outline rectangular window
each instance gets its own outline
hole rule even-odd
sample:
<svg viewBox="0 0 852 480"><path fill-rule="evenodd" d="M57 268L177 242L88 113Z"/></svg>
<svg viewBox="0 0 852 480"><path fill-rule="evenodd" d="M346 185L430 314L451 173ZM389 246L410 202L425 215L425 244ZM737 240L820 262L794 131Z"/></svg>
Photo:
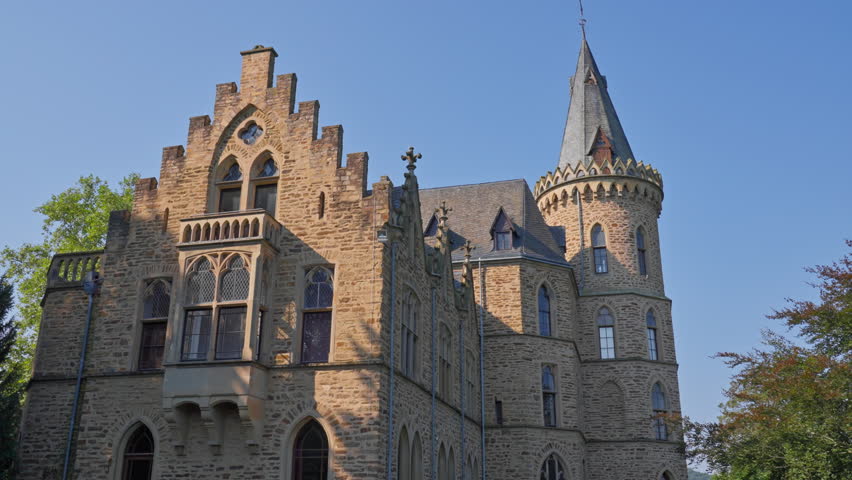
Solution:
<svg viewBox="0 0 852 480"><path fill-rule="evenodd" d="M240 200L241 188L239 187L233 188L221 189L219 203L219 212L225 212L236 211L240 210Z"/></svg>
<svg viewBox="0 0 852 480"><path fill-rule="evenodd" d="M495 417L497 425L502 425L504 422L503 408L503 404L501 400L495 400Z"/></svg>
<svg viewBox="0 0 852 480"><path fill-rule="evenodd" d="M656 418L654 418L654 424L653 424L655 435L656 440L667 440L668 438L667 427L665 421L661 416L666 413L663 411L655 411Z"/></svg>
<svg viewBox="0 0 852 480"><path fill-rule="evenodd" d="M166 322L149 322L142 324L142 332L140 348L139 367L140 370L153 370L162 368L163 357L164 353L166 328Z"/></svg>
<svg viewBox="0 0 852 480"><path fill-rule="evenodd" d="M615 358L614 335L614 330L612 326L607 326L605 327L599 327L600 354L602 359L610 359Z"/></svg>
<svg viewBox="0 0 852 480"><path fill-rule="evenodd" d="M219 310L217 330L216 352L215 357L217 360L228 359L239 359L242 357L243 337L243 330L246 312L246 307L232 307L230 308L222 308Z"/></svg>
<svg viewBox="0 0 852 480"><path fill-rule="evenodd" d="M595 272L600 274L603 273L607 273L608 269L607 258L607 251L605 247L597 247L593 249L594 255L595 268Z"/></svg>
<svg viewBox="0 0 852 480"><path fill-rule="evenodd" d="M554 370L556 369L552 366L546 365L542 367L542 391L543 413L544 426L549 427L555 427L557 423L556 404L556 388Z"/></svg>
<svg viewBox="0 0 852 480"><path fill-rule="evenodd" d="M183 336L181 361L191 361L206 360L209 342L212 311L209 309L201 310L190 310L186 312Z"/></svg>
<svg viewBox="0 0 852 480"><path fill-rule="evenodd" d="M646 257L646 253L644 249L638 249L638 253L639 275L647 275Z"/></svg>
<svg viewBox="0 0 852 480"><path fill-rule="evenodd" d="M658 360L657 340L656 335L656 328L647 328L648 341L649 357L652 360Z"/></svg>
<svg viewBox="0 0 852 480"><path fill-rule="evenodd" d="M266 210L270 215L275 215L277 186L276 184L266 184L264 185L258 185L255 190L254 204L254 208Z"/></svg>
<svg viewBox="0 0 852 480"><path fill-rule="evenodd" d="M330 344L331 316L331 311L324 311L322 312L305 312L303 318L302 360L303 363L309 363L328 362L328 357Z"/></svg>
<svg viewBox="0 0 852 480"><path fill-rule="evenodd" d="M495 250L508 250L512 248L511 231L507 232L495 232Z"/></svg>

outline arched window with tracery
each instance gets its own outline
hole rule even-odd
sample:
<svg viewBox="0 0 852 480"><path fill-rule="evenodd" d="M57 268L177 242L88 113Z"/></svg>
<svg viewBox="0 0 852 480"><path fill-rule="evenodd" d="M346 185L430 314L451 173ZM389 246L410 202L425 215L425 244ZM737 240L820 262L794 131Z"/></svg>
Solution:
<svg viewBox="0 0 852 480"><path fill-rule="evenodd" d="M299 431L295 439L293 450L293 480L328 480L328 461L329 449L327 437L321 425L315 420L309 420Z"/></svg>
<svg viewBox="0 0 852 480"><path fill-rule="evenodd" d="M410 377L414 377L416 373L416 369L418 361L417 355L418 351L418 340L417 329L419 309L419 304L416 297L413 292L409 291L404 298L402 307L401 330L401 344L400 361L403 374Z"/></svg>
<svg viewBox="0 0 852 480"><path fill-rule="evenodd" d="M600 224L596 224L592 229L592 244L595 269L595 273L601 274L608 272L608 263L606 241L606 236L604 231Z"/></svg>
<svg viewBox="0 0 852 480"><path fill-rule="evenodd" d="M275 215L277 199L277 188L279 171L274 159L271 156L259 165L255 174L252 178L252 184L254 197L253 204L253 208L266 210L271 215Z"/></svg>
<svg viewBox="0 0 852 480"><path fill-rule="evenodd" d="M667 412L667 400L662 386L658 381L652 388L651 399L653 414L653 426L656 440L668 440L668 435L667 428L664 417Z"/></svg>
<svg viewBox="0 0 852 480"><path fill-rule="evenodd" d="M302 333L302 346L301 359L302 363L328 362L332 322L332 312L334 288L332 271L324 267L316 267L307 273L305 281Z"/></svg>
<svg viewBox="0 0 852 480"><path fill-rule="evenodd" d="M139 425L126 442L123 454L121 480L150 480L152 477L155 452L155 446L153 437L150 430L144 425Z"/></svg>
<svg viewBox="0 0 852 480"><path fill-rule="evenodd" d="M171 284L167 279L156 279L148 281L144 293L142 322L138 366L138 370L152 370L162 368L163 357L165 346L166 327L170 308Z"/></svg>
<svg viewBox="0 0 852 480"><path fill-rule="evenodd" d="M216 183L217 188L219 193L218 198L218 212L228 212L240 210L242 183L242 172L239 165L235 160L231 160L231 164L223 173Z"/></svg>
<svg viewBox="0 0 852 480"><path fill-rule="evenodd" d="M564 466L562 464L559 458L557 458L555 454L550 454L544 462L541 468L540 475L540 480L564 480L566 479Z"/></svg>
<svg viewBox="0 0 852 480"><path fill-rule="evenodd" d="M658 347L657 324L653 311L654 310L648 310L646 317L646 322L648 346L649 358L651 360L658 360Z"/></svg>
<svg viewBox="0 0 852 480"><path fill-rule="evenodd" d="M599 310L596 322L598 334L600 354L600 358L605 359L611 359L615 358L614 327L614 319L608 308L603 307Z"/></svg>
<svg viewBox="0 0 852 480"><path fill-rule="evenodd" d="M546 287L543 285L539 288L538 295L538 309L539 331L540 335L545 336L552 336L551 309L551 302L549 293Z"/></svg>

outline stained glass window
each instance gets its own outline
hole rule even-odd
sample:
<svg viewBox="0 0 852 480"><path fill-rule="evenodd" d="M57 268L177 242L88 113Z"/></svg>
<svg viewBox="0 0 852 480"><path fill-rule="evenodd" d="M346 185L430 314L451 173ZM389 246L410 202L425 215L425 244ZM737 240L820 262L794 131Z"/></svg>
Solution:
<svg viewBox="0 0 852 480"><path fill-rule="evenodd" d="M320 424L316 420L311 420L301 428L296 437L293 448L293 480L328 480L328 440Z"/></svg>
<svg viewBox="0 0 852 480"><path fill-rule="evenodd" d="M550 454L543 464L540 473L540 480L566 480L564 468L560 460L554 454Z"/></svg>
<svg viewBox="0 0 852 480"><path fill-rule="evenodd" d="M595 269L595 273L607 273L608 269L608 264L605 233L600 225L596 224L592 229L592 241Z"/></svg>
<svg viewBox="0 0 852 480"><path fill-rule="evenodd" d="M193 264L188 275L187 284L187 296L186 300L187 304L198 304L212 302L214 297L215 282L215 278L210 261L205 257Z"/></svg>
<svg viewBox="0 0 852 480"><path fill-rule="evenodd" d="M125 449L123 458L122 477L123 480L150 480L152 477L154 454L154 442L150 431L145 425L140 425L128 440Z"/></svg>
<svg viewBox="0 0 852 480"><path fill-rule="evenodd" d="M644 230L640 227L637 231L636 236L637 254L639 270L639 275L647 275L646 254L645 239Z"/></svg>
<svg viewBox="0 0 852 480"><path fill-rule="evenodd" d="M603 359L610 359L615 358L614 333L614 320L608 308L604 307L599 310L599 311L596 323L598 327L600 351L600 357Z"/></svg>
<svg viewBox="0 0 852 480"><path fill-rule="evenodd" d="M540 286L538 294L538 305L539 327L539 333L543 336L549 336L552 334L551 329L551 322L550 299L546 286Z"/></svg>
<svg viewBox="0 0 852 480"><path fill-rule="evenodd" d="M239 166L237 163L233 163L226 173L222 179L222 181L228 182L229 181L237 181L242 179L242 174Z"/></svg>
<svg viewBox="0 0 852 480"><path fill-rule="evenodd" d="M219 296L221 301L229 301L244 300L248 297L250 282L250 276L244 260L242 256L237 255L232 258L228 264L227 271L223 274L221 279Z"/></svg>
<svg viewBox="0 0 852 480"><path fill-rule="evenodd" d="M254 144L257 140L263 133L263 129L255 123L251 123L244 129L239 133L239 137L245 144L250 145Z"/></svg>

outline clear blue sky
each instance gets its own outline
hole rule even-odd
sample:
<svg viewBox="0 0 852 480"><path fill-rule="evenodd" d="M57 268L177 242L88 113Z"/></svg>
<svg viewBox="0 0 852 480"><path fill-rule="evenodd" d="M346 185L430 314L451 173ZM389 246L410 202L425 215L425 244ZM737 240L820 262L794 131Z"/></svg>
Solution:
<svg viewBox="0 0 852 480"><path fill-rule="evenodd" d="M387 173L398 183L405 168L398 155L411 144L424 153L417 172L423 187L524 177L532 185L539 176L555 168L569 98L568 77L573 73L580 39L575 1L449 2L334 1L264 2L7 2L0 17L0 109L0 139L4 177L0 200L5 206L0 246L39 239L41 222L32 209L85 174L94 173L113 182L130 172L157 176L162 147L185 143L189 116L212 114L214 84L239 80L240 51L261 43L278 50L277 73L298 72L298 101L320 99L322 125L344 124L346 152L369 151L371 183ZM833 261L844 253L843 239L852 237L850 206L852 45L852 3L837 1L647 1L586 0L588 37L636 156L661 170L666 186L661 228L667 294L673 299L684 413L703 420L714 418L730 372L710 355L721 350L744 351L759 342L761 328L773 325L763 317L787 297L811 297L802 266Z"/></svg>

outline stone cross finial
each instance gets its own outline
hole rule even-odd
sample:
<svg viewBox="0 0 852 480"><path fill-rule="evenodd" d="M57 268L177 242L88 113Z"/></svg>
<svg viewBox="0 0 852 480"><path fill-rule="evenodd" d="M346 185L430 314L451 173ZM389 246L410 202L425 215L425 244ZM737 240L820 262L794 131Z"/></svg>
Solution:
<svg viewBox="0 0 852 480"><path fill-rule="evenodd" d="M414 147L410 147L405 154L401 156L401 159L408 162L407 168L411 174L416 168L416 164L415 166L416 161L422 158L422 154L419 153L415 154L414 151Z"/></svg>
<svg viewBox="0 0 852 480"><path fill-rule="evenodd" d="M472 244L468 238L463 246L464 253L465 263L470 263L471 253L475 248Z"/></svg>
<svg viewBox="0 0 852 480"><path fill-rule="evenodd" d="M446 201L442 201L439 207L435 209L435 213L438 214L439 220L439 227L446 227L446 221L448 218L447 214L453 210L447 206Z"/></svg>

